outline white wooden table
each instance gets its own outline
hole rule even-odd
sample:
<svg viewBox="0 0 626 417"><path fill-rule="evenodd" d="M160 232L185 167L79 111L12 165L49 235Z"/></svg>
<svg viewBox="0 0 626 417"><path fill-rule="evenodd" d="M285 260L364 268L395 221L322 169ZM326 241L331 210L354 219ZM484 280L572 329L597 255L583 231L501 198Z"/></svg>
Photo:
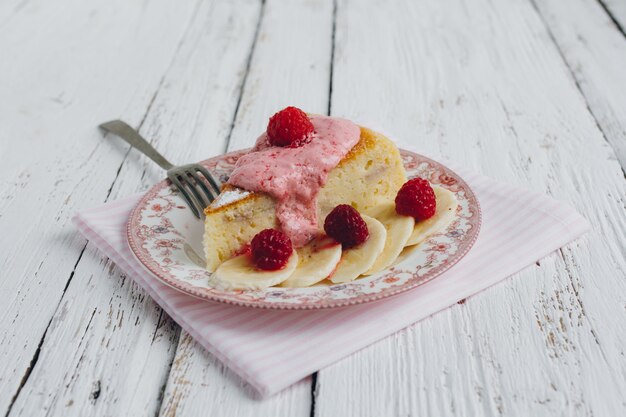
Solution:
<svg viewBox="0 0 626 417"><path fill-rule="evenodd" d="M0 415L17 416L197 416L469 416L626 415L626 179L626 2L622 0L424 0L416 1L336 0L136 1L122 0L4 0L0 8ZM594 232L498 285L343 360L267 400L259 402L241 381L201 348L113 265L79 235L69 221L75 211L146 189L164 175L157 167L119 141L104 139L96 124L117 117L129 121L176 163L197 160L249 145L274 111L291 104L312 112L338 114L361 122L375 121L429 154L453 160L491 176L554 196L575 206L592 223Z"/></svg>

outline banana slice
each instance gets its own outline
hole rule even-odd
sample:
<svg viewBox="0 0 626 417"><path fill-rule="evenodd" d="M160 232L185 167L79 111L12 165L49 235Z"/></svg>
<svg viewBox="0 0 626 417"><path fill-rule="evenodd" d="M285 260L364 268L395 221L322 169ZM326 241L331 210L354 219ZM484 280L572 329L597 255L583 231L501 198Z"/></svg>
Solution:
<svg viewBox="0 0 626 417"><path fill-rule="evenodd" d="M367 225L369 232L369 237L365 242L358 246L353 248L347 249L342 252L342 258L335 271L329 279L334 283L340 283L352 281L365 272L370 269L378 257L384 250L387 232L382 223L375 219L365 215L361 215Z"/></svg>
<svg viewBox="0 0 626 417"><path fill-rule="evenodd" d="M297 250L299 261L297 269L280 285L284 287L307 287L322 281L334 271L340 261L342 253L341 245L333 239L326 236L322 236L317 238L305 246Z"/></svg>
<svg viewBox="0 0 626 417"><path fill-rule="evenodd" d="M415 224L414 217L403 216L396 213L394 201L379 205L372 214L375 218L383 224L387 232L385 244L383 251L378 257L372 266L363 274L369 275L383 270L393 264L402 251L413 232Z"/></svg>
<svg viewBox="0 0 626 417"><path fill-rule="evenodd" d="M298 264L298 253L294 250L285 267L279 270L273 271L267 271L259 269L255 266L250 255L246 254L232 258L222 263L213 274L211 278L211 285L221 290L254 290L261 289L277 285L286 280L295 270Z"/></svg>
<svg viewBox="0 0 626 417"><path fill-rule="evenodd" d="M454 219L458 203L454 194L448 190L437 186L433 186L433 190L436 198L436 211L433 217L416 223L412 234L406 243L407 247L421 242L431 235L445 229Z"/></svg>

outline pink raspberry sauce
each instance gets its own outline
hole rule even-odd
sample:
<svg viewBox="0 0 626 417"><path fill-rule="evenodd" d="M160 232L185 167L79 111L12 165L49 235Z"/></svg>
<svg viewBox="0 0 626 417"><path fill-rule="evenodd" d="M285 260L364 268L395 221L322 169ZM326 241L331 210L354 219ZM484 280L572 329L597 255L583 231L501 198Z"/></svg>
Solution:
<svg viewBox="0 0 626 417"><path fill-rule="evenodd" d="M315 129L312 141L298 148L276 147L269 145L266 132L259 137L254 148L247 154L239 158L229 179L228 184L250 191L267 193L277 201L276 214L283 231L291 240L294 247L302 247L320 233L317 218L317 196L321 187L325 184L329 171L336 167L339 163L360 140L360 130L357 125L348 120L323 116L310 116Z"/></svg>

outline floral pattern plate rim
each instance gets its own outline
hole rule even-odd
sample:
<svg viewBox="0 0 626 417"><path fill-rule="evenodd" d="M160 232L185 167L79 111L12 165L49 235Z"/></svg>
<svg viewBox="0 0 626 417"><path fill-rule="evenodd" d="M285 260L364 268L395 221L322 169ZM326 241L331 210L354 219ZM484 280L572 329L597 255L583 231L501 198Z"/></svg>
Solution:
<svg viewBox="0 0 626 417"><path fill-rule="evenodd" d="M127 226L127 236L130 247L136 259L165 284L184 293L198 298L241 306L271 309L285 309L294 310L344 307L384 299L417 287L439 276L465 256L477 239L481 224L481 212L479 203L471 189L460 176L443 165L424 156L405 150L400 150L408 178L419 176L426 178L432 183L454 192L459 204L454 221L443 231L430 237L415 247L405 250L395 265L380 273L358 279L350 283L321 285L303 288L287 288L273 287L261 290L247 291L223 291L213 288L210 283L211 275L204 269L202 244L203 222L194 217L167 179L163 180L152 187L142 198L131 214ZM232 170L236 161L246 150L242 150L206 160L201 163L225 181Z"/></svg>

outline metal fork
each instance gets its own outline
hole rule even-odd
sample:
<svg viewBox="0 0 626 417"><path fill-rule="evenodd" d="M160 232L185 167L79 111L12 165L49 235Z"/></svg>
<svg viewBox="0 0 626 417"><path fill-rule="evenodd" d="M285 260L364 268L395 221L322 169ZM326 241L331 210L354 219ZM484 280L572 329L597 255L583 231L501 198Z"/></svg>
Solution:
<svg viewBox="0 0 626 417"><path fill-rule="evenodd" d="M100 128L107 132L115 134L158 164L162 168L167 170L167 176L180 192L184 198L187 204L195 216L200 219L205 207L209 205L220 193L220 183L206 168L199 164L190 164L179 166L174 166L164 157L146 140L134 129L126 123L120 120L114 120L99 125ZM207 181L203 181L202 177ZM207 182L210 187L207 187Z"/></svg>

